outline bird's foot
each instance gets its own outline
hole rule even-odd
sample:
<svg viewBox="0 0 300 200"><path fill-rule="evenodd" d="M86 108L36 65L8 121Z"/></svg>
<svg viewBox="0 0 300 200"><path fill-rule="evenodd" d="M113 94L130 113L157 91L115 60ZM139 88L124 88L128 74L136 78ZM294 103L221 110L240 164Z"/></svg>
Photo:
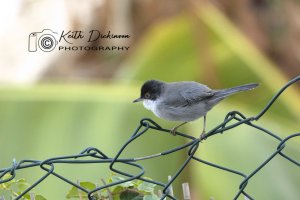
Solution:
<svg viewBox="0 0 300 200"><path fill-rule="evenodd" d="M200 136L200 141L206 140L206 134L205 136L206 131L204 130L203 130Z"/></svg>
<svg viewBox="0 0 300 200"><path fill-rule="evenodd" d="M170 130L170 134L173 134L171 135L176 136L177 127L175 127Z"/></svg>

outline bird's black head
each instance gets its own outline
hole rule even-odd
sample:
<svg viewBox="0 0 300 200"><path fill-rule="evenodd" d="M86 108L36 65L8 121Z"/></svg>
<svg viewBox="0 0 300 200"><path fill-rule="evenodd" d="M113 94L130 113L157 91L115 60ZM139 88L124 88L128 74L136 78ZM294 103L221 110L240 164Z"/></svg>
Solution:
<svg viewBox="0 0 300 200"><path fill-rule="evenodd" d="M146 99L147 100L156 100L160 95L163 88L164 83L160 81L154 80L149 80L144 83L141 89L141 94L140 98L137 99L132 102L138 102Z"/></svg>

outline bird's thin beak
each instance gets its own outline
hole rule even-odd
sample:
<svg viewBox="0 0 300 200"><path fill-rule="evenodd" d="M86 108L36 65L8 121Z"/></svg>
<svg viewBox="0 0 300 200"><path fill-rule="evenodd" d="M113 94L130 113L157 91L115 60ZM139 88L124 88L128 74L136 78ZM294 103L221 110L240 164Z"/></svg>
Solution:
<svg viewBox="0 0 300 200"><path fill-rule="evenodd" d="M143 100L142 98L138 98L134 100L133 103L139 102Z"/></svg>

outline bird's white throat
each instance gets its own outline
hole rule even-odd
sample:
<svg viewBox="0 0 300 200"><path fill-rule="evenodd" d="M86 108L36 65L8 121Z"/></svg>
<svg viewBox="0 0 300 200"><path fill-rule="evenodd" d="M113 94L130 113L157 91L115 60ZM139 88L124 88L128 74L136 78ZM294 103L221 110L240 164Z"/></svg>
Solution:
<svg viewBox="0 0 300 200"><path fill-rule="evenodd" d="M143 99L143 104L145 108L152 111L153 112L155 112L156 106L156 102L152 100L145 99L144 101Z"/></svg>

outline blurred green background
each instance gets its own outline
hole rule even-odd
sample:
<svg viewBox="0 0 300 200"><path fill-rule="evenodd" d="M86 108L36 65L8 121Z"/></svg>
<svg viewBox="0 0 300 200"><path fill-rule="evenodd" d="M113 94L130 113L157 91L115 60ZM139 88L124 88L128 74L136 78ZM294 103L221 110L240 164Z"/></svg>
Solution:
<svg viewBox="0 0 300 200"><path fill-rule="evenodd" d="M299 24L295 23L295 19L300 19L298 2L290 0L284 2L274 1L234 1L216 0L209 3L205 1L103 1L87 1L82 5L64 1L64 6L55 1L24 1L11 2L12 9L18 7L16 19L9 29L1 30L3 35L12 33L13 27L33 17L21 13L22 9L31 8L35 17L42 15L43 5L61 6L57 14L67 22L55 26L54 20L58 20L48 13L47 22L38 18L17 34L26 41L29 33L43 28L48 25L55 30L57 28L79 30L93 27L131 34L130 40L122 41L124 45L129 45L131 50L124 52L113 51L103 52L41 52L37 54L27 51L27 42L22 51L14 50L14 45L6 46L13 57L4 57L8 62L1 62L0 91L0 168L11 166L12 160L35 159L42 160L52 157L76 154L88 147L97 147L112 158L138 125L141 118L151 118L164 127L171 128L177 124L159 119L140 104L131 104L132 100L138 97L141 84L147 79L157 79L167 81L193 80L206 84L212 88L225 88L252 82L260 83L260 87L252 91L235 95L226 100L209 112L207 129L211 129L221 123L228 111L237 110L249 117L257 114L277 91L290 79L299 75L299 41L294 36L299 30ZM249 174L270 155L276 150L278 142L259 131L245 126L240 126L224 134L213 136L200 145L197 156L211 162ZM256 199L289 200L300 199L300 172L298 167L278 155L250 181L245 191ZM192 161L180 176L175 185L175 193L178 199L182 199L180 184L185 181L190 183L193 200L212 199L232 199L237 192L242 179L241 177ZM299 85L295 84L286 91L273 106L257 123L283 138L299 131L300 115L300 98ZM146 135L131 144L121 157L139 157L161 152L185 143L184 139L150 130ZM165 182L168 175L172 175L185 160L187 151L183 150L174 154L141 162L146 168L146 176ZM90 165L57 165L56 171L74 181L97 181L110 175L108 166ZM54 177L50 177L35 189L49 199L63 199L71 187ZM26 178L31 184L45 172L37 168L18 171L17 178ZM300 160L299 138L289 141L284 153L296 159ZM202 119L180 128L181 132L198 136L202 129ZM97 45L116 45L115 40L103 40ZM76 13L81 5L83 10ZM242 194L239 199L244 199Z"/></svg>

